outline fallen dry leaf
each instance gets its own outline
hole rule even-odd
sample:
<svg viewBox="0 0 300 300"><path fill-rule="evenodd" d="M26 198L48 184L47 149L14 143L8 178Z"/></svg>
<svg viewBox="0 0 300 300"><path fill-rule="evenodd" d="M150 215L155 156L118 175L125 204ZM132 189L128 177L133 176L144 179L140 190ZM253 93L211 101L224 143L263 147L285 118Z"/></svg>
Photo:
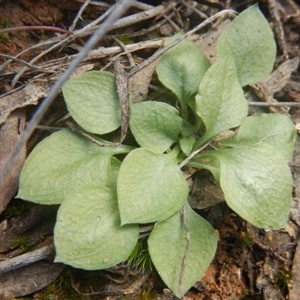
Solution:
<svg viewBox="0 0 300 300"><path fill-rule="evenodd" d="M17 110L12 112L0 129L0 174L10 158L15 144L25 127L25 114L23 110ZM24 147L11 169L8 173L5 179L4 183L0 188L0 215L10 201L15 195L17 190L18 185L19 175L24 163L26 156L26 151L25 147Z"/></svg>
<svg viewBox="0 0 300 300"><path fill-rule="evenodd" d="M18 108L25 107L29 105L37 105L39 99L46 97L50 89L50 84L39 85L34 83L30 83L20 90L8 95L1 98L0 105L0 126L6 120L10 113Z"/></svg>
<svg viewBox="0 0 300 300"><path fill-rule="evenodd" d="M19 297L31 294L43 288L49 284L56 279L61 272L65 265L59 264L54 264L50 262L41 261L6 273L0 274L0 280L1 284L0 291L0 295L14 295L14 297Z"/></svg>

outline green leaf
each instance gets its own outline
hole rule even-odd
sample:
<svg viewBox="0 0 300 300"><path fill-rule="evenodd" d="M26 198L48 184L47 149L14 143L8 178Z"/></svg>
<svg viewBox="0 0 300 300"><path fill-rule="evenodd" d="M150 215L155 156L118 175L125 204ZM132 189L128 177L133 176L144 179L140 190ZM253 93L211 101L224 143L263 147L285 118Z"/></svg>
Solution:
<svg viewBox="0 0 300 300"><path fill-rule="evenodd" d="M116 91L115 76L111 73L100 71L91 71L93 72L88 72L69 80L65 83L62 89L68 110L77 123L85 130L97 134L105 134L113 131L120 127L121 122L120 119L120 108L119 99Z"/></svg>
<svg viewBox="0 0 300 300"><path fill-rule="evenodd" d="M77 268L89 270L105 269L115 265L126 259L129 255L137 242L139 234L139 230L137 225L132 225L121 226L118 210L116 193L105 187L91 184L82 186L71 193L65 198L58 211L57 220L54 231L54 240L56 252L55 262L62 262Z"/></svg>
<svg viewBox="0 0 300 300"><path fill-rule="evenodd" d="M136 140L140 146L151 150L158 153L162 153L167 150L170 146L178 140L178 136L182 127L182 119L179 117L178 112L174 107L165 103L153 101L146 101L131 105L131 109L130 128Z"/></svg>
<svg viewBox="0 0 300 300"><path fill-rule="evenodd" d="M188 186L173 156L166 154L159 154L143 148L139 148L132 151L127 155L122 164L119 173L117 187L119 208L122 224L133 223L148 223L166 219L179 210L186 201L188 196Z"/></svg>
<svg viewBox="0 0 300 300"><path fill-rule="evenodd" d="M261 141L265 142L273 146L277 150L281 152L286 159L292 155L294 148L297 132L294 124L289 117L281 114L262 114L258 116L250 116L245 119L242 123L240 127L236 136L231 139L223 141L220 143L222 146L233 147L240 145L241 143L250 144L254 144Z"/></svg>
<svg viewBox="0 0 300 300"><path fill-rule="evenodd" d="M181 132L180 132L183 137L187 137L191 136L196 133L197 130L196 129L193 125L188 122L184 120L183 121Z"/></svg>
<svg viewBox="0 0 300 300"><path fill-rule="evenodd" d="M42 204L60 204L68 193L82 185L89 183L97 183L101 182L102 185L111 186L115 186L117 172L120 166L120 162L111 155L118 153L118 149L112 148L100 147L84 138L71 132L70 130L64 129L46 138L36 146L27 159L22 170L20 177L20 185L17 197L34 202Z"/></svg>
<svg viewBox="0 0 300 300"><path fill-rule="evenodd" d="M199 85L203 77L210 65L209 61L203 53L192 41L186 39L164 53L156 68L159 80L176 95L180 102L187 106L188 100L198 91ZM182 32L173 37L172 36L172 41L182 35Z"/></svg>
<svg viewBox="0 0 300 300"><path fill-rule="evenodd" d="M236 213L249 222L258 227L263 228L277 229L285 227L288 218L290 205L292 197L292 189L293 183L290 171L281 153L270 145L264 142L251 145L242 145L232 149L215 151L210 151L198 156L196 159L199 163L202 157L209 170L210 161L206 158L209 156L214 157L220 161L220 185L227 203Z"/></svg>
<svg viewBox="0 0 300 300"><path fill-rule="evenodd" d="M191 136L189 137L185 137L181 138L179 142L180 146L181 149L186 156L187 156L191 153L193 146L195 142L195 138Z"/></svg>
<svg viewBox="0 0 300 300"><path fill-rule="evenodd" d="M218 40L217 49L217 56L220 59L228 55L232 56L236 66L239 80L241 86L260 81L269 75L273 68L276 56L276 46L273 33L267 21L260 11L257 4L255 4L241 13L240 15L236 17L230 25L223 31Z"/></svg>
<svg viewBox="0 0 300 300"><path fill-rule="evenodd" d="M196 97L196 113L202 120L205 126L205 132L201 139L203 144L210 139L220 133L228 129L239 126L244 119L246 118L248 110L247 102L242 89L238 81L235 66L230 56L226 56L218 61L209 68L200 85L199 91Z"/></svg>
<svg viewBox="0 0 300 300"><path fill-rule="evenodd" d="M218 158L213 155L216 152L209 151L205 151L199 155L195 156L189 164L188 162L188 166L193 167L199 169L204 169L209 171L213 175L214 179L218 186L220 186L220 163L218 159Z"/></svg>
<svg viewBox="0 0 300 300"><path fill-rule="evenodd" d="M212 227L207 221L197 214L187 205L186 208L186 229L179 212L164 221L156 223L148 239L149 250L151 258L161 278L177 297L181 297L201 277L208 267L216 252L217 241L216 236ZM188 236L187 229L189 232L190 237L187 241Z"/></svg>

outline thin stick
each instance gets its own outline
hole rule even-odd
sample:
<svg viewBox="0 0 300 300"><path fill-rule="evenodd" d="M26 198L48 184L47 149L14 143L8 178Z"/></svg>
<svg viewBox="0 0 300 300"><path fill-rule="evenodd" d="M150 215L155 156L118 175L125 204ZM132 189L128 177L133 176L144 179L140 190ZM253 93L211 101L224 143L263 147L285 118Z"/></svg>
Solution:
<svg viewBox="0 0 300 300"><path fill-rule="evenodd" d="M133 68L135 67L135 63L133 58L130 52L128 50L127 52L126 45L124 43L117 38L113 36L112 38L118 43L125 53L127 57L130 64L130 67Z"/></svg>
<svg viewBox="0 0 300 300"><path fill-rule="evenodd" d="M281 19L282 19L281 15L278 10L275 0L267 0L269 11L271 17L274 25L274 31L276 38L278 46L282 52L286 60L289 58L286 40L282 22Z"/></svg>
<svg viewBox="0 0 300 300"><path fill-rule="evenodd" d="M12 27L8 28L0 29L0 34L2 33L14 31L19 31L30 30L28 31L36 30L51 31L60 32L65 34L69 34L69 35L73 34L72 32L62 28L51 26L40 26L35 25L31 26L22 26Z"/></svg>
<svg viewBox="0 0 300 300"><path fill-rule="evenodd" d="M123 18L119 20L114 24L113 25L110 30L112 30L125 27L151 18L164 14L175 7L178 3L175 1L171 1L171 2L164 5L160 5L151 9L148 10L147 13L143 12L140 12Z"/></svg>
<svg viewBox="0 0 300 300"><path fill-rule="evenodd" d="M3 273L17 269L41 260L46 258L55 253L53 243L52 243L38 249L6 260L0 262L0 274Z"/></svg>
<svg viewBox="0 0 300 300"><path fill-rule="evenodd" d="M199 153L207 147L210 143L210 141L209 141L200 148L194 151L179 164L179 168L182 168L183 167L191 161L192 159L193 158Z"/></svg>
<svg viewBox="0 0 300 300"><path fill-rule="evenodd" d="M180 215L181 219L183 223L184 229L186 233L186 245L184 255L182 260L180 274L178 284L178 291L183 297L182 289L181 291L183 280L184 274L186 266L190 244L191 234L189 229L187 225L186 214L186 205L185 205L181 208Z"/></svg>
<svg viewBox="0 0 300 300"><path fill-rule="evenodd" d="M83 12L88 5L89 5L90 1L91 0L85 0L84 4L81 7L74 20L73 21L72 25L69 27L69 31L72 32L74 29L79 19L80 19Z"/></svg>
<svg viewBox="0 0 300 300"><path fill-rule="evenodd" d="M0 53L0 56L10 59L24 65L29 68L33 70L42 72L47 73L53 73L52 71L46 70L35 66L21 59L16 58L16 57Z"/></svg>
<svg viewBox="0 0 300 300"><path fill-rule="evenodd" d="M41 104L33 116L27 127L21 135L15 146L13 151L11 157L6 165L0 178L0 187L1 187L8 172L19 155L19 154L44 114L48 109L58 94L62 86L86 55L97 43L103 36L110 29L112 25L130 6L132 2L130 1L120 1L119 3L115 4L115 8L112 13L100 27L97 30L89 40L85 46L73 61L69 67L55 84L49 94L46 98Z"/></svg>
<svg viewBox="0 0 300 300"><path fill-rule="evenodd" d="M270 106L283 107L287 106L296 107L300 107L300 102L266 102L268 103L262 102L249 102L248 104L251 106L259 106L266 107Z"/></svg>
<svg viewBox="0 0 300 300"><path fill-rule="evenodd" d="M201 18L206 19L209 17L204 13L200 11L191 4L186 1L181 1L183 0L179 1L189 9L191 10L200 16Z"/></svg>
<svg viewBox="0 0 300 300"><path fill-rule="evenodd" d="M102 147L116 147L120 145L117 143L109 143L111 142L103 143L101 142L96 139L89 134L86 133L71 122L69 121L67 121L66 124L72 131L83 136L84 137L88 140L96 144L97 146Z"/></svg>

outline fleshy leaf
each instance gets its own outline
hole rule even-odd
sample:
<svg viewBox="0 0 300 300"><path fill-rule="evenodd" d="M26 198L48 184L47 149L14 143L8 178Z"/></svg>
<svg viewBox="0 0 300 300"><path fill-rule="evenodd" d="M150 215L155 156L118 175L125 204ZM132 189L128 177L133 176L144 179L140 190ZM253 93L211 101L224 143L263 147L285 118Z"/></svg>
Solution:
<svg viewBox="0 0 300 300"><path fill-rule="evenodd" d="M262 114L258 116L250 116L245 119L242 123L240 127L236 136L231 139L223 141L220 144L224 146L234 147L240 145L241 143L252 144L262 141L267 143L273 146L277 150L281 152L285 158L289 158L292 154L294 150L295 141L297 132L294 124L289 117L281 114Z"/></svg>
<svg viewBox="0 0 300 300"><path fill-rule="evenodd" d="M276 56L276 46L273 33L267 21L260 11L257 4L256 4L245 10L233 20L231 24L223 31L218 40L217 49L217 56L220 59L228 55L232 56L236 66L239 81L242 86L259 81L267 77L273 68Z"/></svg>
<svg viewBox="0 0 300 300"><path fill-rule="evenodd" d="M206 152L194 158L198 163L202 160L207 169L210 169L208 156L214 157L220 161L220 185L227 203L236 213L249 222L258 227L262 228L277 229L285 227L288 218L292 194L292 178L290 170L281 153L270 145L264 142L253 144L245 144L231 149Z"/></svg>
<svg viewBox="0 0 300 300"><path fill-rule="evenodd" d="M84 185L69 194L64 200L58 211L57 220L54 231L54 238L56 253L55 262L62 262L77 268L89 270L105 269L115 265L126 259L129 255L137 242L139 234L138 226L133 224L129 225L121 226L118 210L116 193L105 187L97 185Z"/></svg>
<svg viewBox="0 0 300 300"><path fill-rule="evenodd" d="M162 153L168 149L172 144L178 140L178 136L182 127L182 120L179 116L178 111L173 107L165 103L153 101L146 101L131 105L131 109L130 128L136 140L140 146L151 150L158 153Z"/></svg>
<svg viewBox="0 0 300 300"><path fill-rule="evenodd" d="M168 154L159 154L143 148L139 148L132 151L127 155L122 164L119 173L117 187L119 208L122 224L135 223L148 223L166 219L180 209L187 199L188 195L188 186L174 158Z"/></svg>
<svg viewBox="0 0 300 300"><path fill-rule="evenodd" d="M42 204L60 204L68 193L82 185L90 183L97 183L101 182L102 185L111 186L115 186L116 176L121 163L111 155L119 149L113 148L100 147L84 138L77 135L66 129L64 129L51 135L39 143L30 154L25 163L20 176L20 185L17 197L34 202Z"/></svg>
<svg viewBox="0 0 300 300"><path fill-rule="evenodd" d="M217 243L216 236L212 227L207 221L197 214L187 205L186 208L186 227L184 225L180 212L161 222L156 223L148 239L149 251L151 258L161 278L177 297L181 297L198 280L206 270L213 258L215 254ZM190 239L187 240L188 235L186 229L189 230Z"/></svg>
<svg viewBox="0 0 300 300"><path fill-rule="evenodd" d="M113 131L120 127L121 122L120 119L120 105L118 96L116 91L115 76L111 73L100 71L91 71L71 79L65 83L62 89L66 104L69 112L76 122L85 130L97 134L105 134Z"/></svg>
<svg viewBox="0 0 300 300"><path fill-rule="evenodd" d="M156 68L159 80L176 95L180 102L187 105L189 99L198 92L199 85L203 77L210 65L209 61L203 53L192 41L186 39L164 53ZM171 38L172 41L182 35L182 32Z"/></svg>
<svg viewBox="0 0 300 300"><path fill-rule="evenodd" d="M246 117L248 112L247 102L242 89L238 81L235 66L230 56L226 56L212 65L204 77L200 85L199 91L196 96L196 113L202 120L205 126L205 132L201 139L204 143L221 132L231 128L239 126Z"/></svg>

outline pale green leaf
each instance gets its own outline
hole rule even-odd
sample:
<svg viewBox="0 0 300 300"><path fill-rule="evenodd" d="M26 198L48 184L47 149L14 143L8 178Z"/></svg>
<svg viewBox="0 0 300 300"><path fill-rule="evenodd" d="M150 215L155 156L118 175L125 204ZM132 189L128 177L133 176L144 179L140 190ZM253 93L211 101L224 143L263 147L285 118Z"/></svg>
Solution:
<svg viewBox="0 0 300 300"><path fill-rule="evenodd" d="M68 193L82 185L89 183L100 183L107 186L115 186L117 172L120 166L120 162L111 155L114 153L118 153L118 149L112 148L100 147L84 138L77 135L66 129L64 129L51 135L39 143L30 154L25 163L20 176L20 185L17 197L34 202L42 204L60 204Z"/></svg>
<svg viewBox="0 0 300 300"><path fill-rule="evenodd" d="M147 148L155 152L162 153L167 150L170 146L178 140L178 136L182 127L182 120L175 108L168 104L154 101L146 101L131 105L130 130L141 147Z"/></svg>
<svg viewBox="0 0 300 300"><path fill-rule="evenodd" d="M241 86L260 81L268 76L271 71L272 71L276 56L276 46L273 33L268 22L260 11L257 4L255 4L241 13L240 15L236 17L230 25L223 31L218 40L217 49L217 56L220 59L230 54L233 58L237 69L238 78Z"/></svg>
<svg viewBox="0 0 300 300"><path fill-rule="evenodd" d="M285 227L288 218L292 194L292 177L288 166L283 158L282 154L270 145L264 142L254 144L245 144L228 150L210 151L198 156L196 160L200 161L202 157L209 169L210 162L206 157L211 156L217 158L220 163L220 185L227 203L236 213L249 222L258 227L263 228L277 229Z"/></svg>
<svg viewBox="0 0 300 300"><path fill-rule="evenodd" d="M182 150L184 154L188 156L191 152L194 144L195 142L195 138L191 136L189 137L185 137L181 138L179 142L181 150Z"/></svg>
<svg viewBox="0 0 300 300"><path fill-rule="evenodd" d="M218 61L209 68L200 85L199 91L196 96L196 113L202 120L205 126L205 132L202 138L203 143L204 143L221 132L231 128L239 126L244 119L246 118L248 110L247 102L242 89L238 81L235 66L230 56L226 56Z"/></svg>
<svg viewBox="0 0 300 300"><path fill-rule="evenodd" d="M185 39L175 46L168 50L164 53L156 68L159 80L176 95L180 102L187 105L189 99L198 91L199 85L205 73L211 64L203 53L192 41ZM172 41L183 33L179 33L175 37L171 37Z"/></svg>
<svg viewBox="0 0 300 300"><path fill-rule="evenodd" d="M100 71L91 71L71 79L65 83L62 89L68 110L76 122L85 130L97 134L103 134L111 132L117 129L121 125L120 116L120 108L119 99L116 91L115 76L111 73Z"/></svg>
<svg viewBox="0 0 300 300"><path fill-rule="evenodd" d="M205 169L212 173L213 176L215 181L219 186L220 184L220 164L219 159L212 154L216 153L211 151L206 151L201 154L194 157L188 165L189 166L199 169Z"/></svg>
<svg viewBox="0 0 300 300"><path fill-rule="evenodd" d="M180 132L183 137L188 137L193 135L194 133L195 135L196 129L193 125L188 122L184 120L183 121L181 132Z"/></svg>
<svg viewBox="0 0 300 300"><path fill-rule="evenodd" d="M91 184L82 186L71 193L65 198L58 211L57 220L54 231L54 240L56 252L55 262L62 262L77 268L89 270L105 269L114 266L127 258L137 242L139 234L139 230L137 225L129 225L121 226L117 203L117 198L116 193L105 187Z"/></svg>
<svg viewBox="0 0 300 300"><path fill-rule="evenodd" d="M216 251L217 241L216 236L212 227L207 221L197 214L187 205L186 208L186 228L185 227L180 212L161 222L156 223L148 239L149 251L150 255L155 267L162 279L177 297L183 296L200 278L208 267L214 256ZM186 229L189 231L190 238L187 242L188 235ZM184 269L182 269L184 264Z"/></svg>
<svg viewBox="0 0 300 300"><path fill-rule="evenodd" d="M258 116L250 116L245 119L242 123L240 127L236 136L231 139L223 141L220 144L224 146L234 147L239 145L242 143L250 144L254 144L258 142L263 141L273 146L277 150L281 152L285 158L289 158L292 154L294 150L295 141L297 133L296 129L294 124L289 117L281 114L262 114Z"/></svg>
<svg viewBox="0 0 300 300"><path fill-rule="evenodd" d="M158 154L144 148L140 148L132 151L127 155L122 164L119 173L117 186L119 207L122 224L133 223L145 223L154 222L160 220L164 220L179 210L188 197L188 187L182 173L173 157L167 154Z"/></svg>

